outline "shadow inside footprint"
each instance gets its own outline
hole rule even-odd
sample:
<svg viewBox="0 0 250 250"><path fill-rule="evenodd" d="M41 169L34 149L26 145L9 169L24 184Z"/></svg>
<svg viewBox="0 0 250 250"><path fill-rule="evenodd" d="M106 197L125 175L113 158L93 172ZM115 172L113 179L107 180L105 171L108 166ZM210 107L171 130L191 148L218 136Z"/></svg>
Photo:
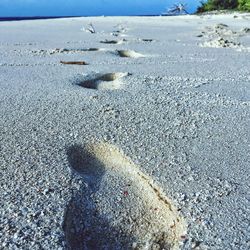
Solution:
<svg viewBox="0 0 250 250"><path fill-rule="evenodd" d="M91 188L94 191L98 190L98 185L101 181L103 175L105 171L103 166L101 162L100 162L92 155L82 147L78 145L68 147L67 151L68 161L72 170L76 172L78 174L83 177L86 182Z"/></svg>
<svg viewBox="0 0 250 250"><path fill-rule="evenodd" d="M80 81L76 84L82 87L87 88L99 90L110 90L121 89L123 84L122 83L121 79L124 77L129 75L128 73L116 72L117 73L98 74L94 75L94 77L89 78L83 81Z"/></svg>
<svg viewBox="0 0 250 250"><path fill-rule="evenodd" d="M67 151L68 159L71 169L79 175L85 183L73 196L66 209L65 214L63 227L66 239L68 249L76 250L89 249L178 249L180 239L186 236L186 224L170 201L153 181L150 177L142 173L139 168L116 147L106 143L98 143L96 144L88 144L83 147L78 145L70 147Z"/></svg>
<svg viewBox="0 0 250 250"><path fill-rule="evenodd" d="M144 42L152 42L156 40L153 39L140 39Z"/></svg>

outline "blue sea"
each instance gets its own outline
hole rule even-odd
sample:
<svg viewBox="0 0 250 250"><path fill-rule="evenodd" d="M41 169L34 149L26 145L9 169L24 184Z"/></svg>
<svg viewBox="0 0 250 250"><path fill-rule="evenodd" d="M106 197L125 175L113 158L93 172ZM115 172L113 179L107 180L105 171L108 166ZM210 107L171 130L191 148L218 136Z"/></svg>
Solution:
<svg viewBox="0 0 250 250"><path fill-rule="evenodd" d="M82 16L33 16L29 17L0 17L0 22L7 21L16 21L27 20L31 20L48 19L52 19L67 18L80 17ZM138 16L161 16L159 15L135 15ZM173 16L173 14L164 14L164 16Z"/></svg>
<svg viewBox="0 0 250 250"><path fill-rule="evenodd" d="M78 17L76 16L35 16L31 17L0 17L0 21L15 21L28 20L32 20L47 19L54 19L63 18L67 18Z"/></svg>

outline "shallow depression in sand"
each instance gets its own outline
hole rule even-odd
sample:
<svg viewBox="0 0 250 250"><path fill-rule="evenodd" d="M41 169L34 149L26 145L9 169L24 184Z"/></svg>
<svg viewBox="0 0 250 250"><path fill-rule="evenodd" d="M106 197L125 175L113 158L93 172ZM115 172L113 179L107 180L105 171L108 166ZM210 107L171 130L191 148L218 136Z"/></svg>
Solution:
<svg viewBox="0 0 250 250"><path fill-rule="evenodd" d="M132 50L117 50L118 55L121 57L137 58L145 57L146 56L142 54L134 51Z"/></svg>
<svg viewBox="0 0 250 250"><path fill-rule="evenodd" d="M108 39L100 41L100 43L109 44L123 44L121 43L125 42L125 39L121 40L106 40Z"/></svg>
<svg viewBox="0 0 250 250"><path fill-rule="evenodd" d="M84 51L103 51L103 49L99 48L86 48L88 49L84 49Z"/></svg>
<svg viewBox="0 0 250 250"><path fill-rule="evenodd" d="M180 240L186 233L186 225L171 202L149 176L145 175L124 153L115 146L105 143L98 143L96 144L88 144L83 147L78 145L70 147L67 152L70 165L73 171L83 178L88 187L85 193L80 193L73 197L66 210L64 222L64 229L69 249L178 249Z"/></svg>
<svg viewBox="0 0 250 250"><path fill-rule="evenodd" d="M155 40L154 39L150 39L144 38L146 39L141 39L141 41L146 42L154 42Z"/></svg>
<svg viewBox="0 0 250 250"><path fill-rule="evenodd" d="M121 89L123 85L122 78L129 75L129 73L117 72L113 73L99 74L95 74L97 75L87 77L87 79L79 82L76 84L82 87L87 88L99 90L110 90Z"/></svg>

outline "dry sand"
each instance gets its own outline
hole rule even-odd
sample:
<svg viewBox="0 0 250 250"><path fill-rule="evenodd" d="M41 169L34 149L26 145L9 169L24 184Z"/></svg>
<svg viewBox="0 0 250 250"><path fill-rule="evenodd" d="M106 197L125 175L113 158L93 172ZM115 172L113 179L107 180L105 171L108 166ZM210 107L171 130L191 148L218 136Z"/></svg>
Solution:
<svg viewBox="0 0 250 250"><path fill-rule="evenodd" d="M9 22L0 22L0 168L1 197L0 216L0 249L224 249L249 249L249 229L250 105L250 14L232 14L168 17L101 17ZM86 65L78 65L73 62L86 62Z"/></svg>

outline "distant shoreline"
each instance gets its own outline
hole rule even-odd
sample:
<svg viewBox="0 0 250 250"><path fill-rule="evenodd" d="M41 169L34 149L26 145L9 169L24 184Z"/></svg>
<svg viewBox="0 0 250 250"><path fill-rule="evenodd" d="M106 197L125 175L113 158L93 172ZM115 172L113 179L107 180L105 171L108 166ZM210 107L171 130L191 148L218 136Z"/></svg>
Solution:
<svg viewBox="0 0 250 250"><path fill-rule="evenodd" d="M0 22L13 21L33 20L38 20L55 19L70 18L89 17L116 17L112 15L110 16L106 15L94 16L86 16L82 15L84 16L39 16L19 17L0 17ZM205 15L212 15L227 14L231 14L235 13L244 14L244 13L249 14L249 12L242 11L228 10L218 10L214 11L209 11L198 13L191 13L187 15L199 15L197 16ZM156 14L154 15L130 15L130 17L150 17L169 16L183 16L187 14ZM125 15L124 17L129 17Z"/></svg>
<svg viewBox="0 0 250 250"><path fill-rule="evenodd" d="M40 20L53 19L70 18L87 17L97 17L95 16L33 16L29 17L0 17L0 22L9 21L14 21L31 20ZM130 16L141 17L147 17L162 16L177 16L179 15L168 14L170 15L164 14L156 14L154 15L132 15Z"/></svg>

